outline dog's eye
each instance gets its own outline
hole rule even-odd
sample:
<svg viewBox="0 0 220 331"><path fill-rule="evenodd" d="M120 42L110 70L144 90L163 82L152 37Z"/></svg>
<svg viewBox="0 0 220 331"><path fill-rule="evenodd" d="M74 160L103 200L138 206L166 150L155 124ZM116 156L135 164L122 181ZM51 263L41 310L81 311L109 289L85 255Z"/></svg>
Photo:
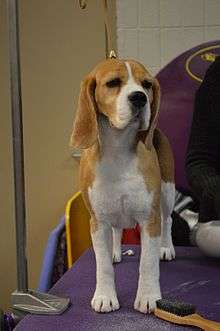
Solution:
<svg viewBox="0 0 220 331"><path fill-rule="evenodd" d="M107 82L106 85L107 87L112 88L120 86L121 82L120 78L116 78L114 79L113 79Z"/></svg>
<svg viewBox="0 0 220 331"><path fill-rule="evenodd" d="M142 83L142 87L145 89L150 89L152 87L152 83L146 80L143 80Z"/></svg>

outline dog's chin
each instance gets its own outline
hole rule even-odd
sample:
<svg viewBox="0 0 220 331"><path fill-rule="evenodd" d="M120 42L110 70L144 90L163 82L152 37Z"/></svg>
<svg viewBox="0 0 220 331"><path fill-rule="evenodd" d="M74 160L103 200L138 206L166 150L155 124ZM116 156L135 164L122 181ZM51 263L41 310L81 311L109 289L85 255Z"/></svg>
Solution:
<svg viewBox="0 0 220 331"><path fill-rule="evenodd" d="M118 122L114 121L114 122L109 119L110 126L119 130L123 130L127 128L127 127L131 127L135 126L138 130L142 128L143 131L143 124L144 124L142 120L142 116L139 114L135 114L125 121L126 120L116 121Z"/></svg>
<svg viewBox="0 0 220 331"><path fill-rule="evenodd" d="M111 121L111 119L109 119L110 125L110 126L115 128L119 130L122 130L126 128L129 124L131 120L130 116L129 118L121 119L119 119L115 121Z"/></svg>
<svg viewBox="0 0 220 331"><path fill-rule="evenodd" d="M143 131L143 130L147 130L148 126L146 122L144 110L140 110L135 113L134 111L134 114L131 119L129 124L132 125L132 124L136 125L137 129Z"/></svg>
<svg viewBox="0 0 220 331"><path fill-rule="evenodd" d="M145 115L145 111L143 110L138 110L135 112L134 110L130 112L130 115L118 117L117 119L117 117L113 119L109 118L109 123L111 127L119 130L123 130L127 128L128 127L134 127L141 131L149 129L148 128L148 124L150 124L146 122Z"/></svg>

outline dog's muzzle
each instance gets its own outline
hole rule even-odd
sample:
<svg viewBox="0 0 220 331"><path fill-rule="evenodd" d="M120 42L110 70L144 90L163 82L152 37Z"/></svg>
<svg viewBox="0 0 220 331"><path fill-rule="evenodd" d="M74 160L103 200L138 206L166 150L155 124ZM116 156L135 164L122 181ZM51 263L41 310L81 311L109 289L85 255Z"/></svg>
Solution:
<svg viewBox="0 0 220 331"><path fill-rule="evenodd" d="M140 91L135 91L137 92L132 92L128 97L129 102L131 103L132 107L134 110L138 110L142 108L146 105L147 99L146 95L142 92Z"/></svg>

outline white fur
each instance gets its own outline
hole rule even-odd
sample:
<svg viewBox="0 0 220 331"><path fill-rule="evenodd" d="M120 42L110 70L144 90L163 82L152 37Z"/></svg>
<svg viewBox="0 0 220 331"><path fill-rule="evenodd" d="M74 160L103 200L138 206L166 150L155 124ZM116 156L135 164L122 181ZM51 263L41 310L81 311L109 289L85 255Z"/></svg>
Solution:
<svg viewBox="0 0 220 331"><path fill-rule="evenodd" d="M161 295L159 281L159 237L153 238L150 237L147 231L146 226L141 226L141 253L139 273L139 277L138 288L134 304L134 308L140 312L145 313L153 311L156 307L156 300L160 299Z"/></svg>
<svg viewBox="0 0 220 331"><path fill-rule="evenodd" d="M150 107L149 98L147 93L143 87L134 80L131 70L131 68L128 62L124 62L127 68L128 74L128 80L126 84L122 88L117 98L116 105L116 122L115 124L117 128L121 129L125 128L131 119L132 117L132 113L128 98L129 94L136 91L142 92L146 95L147 99L147 104L145 105L143 110L141 110L143 113L143 119L145 122L144 129L147 129L149 125L150 117Z"/></svg>
<svg viewBox="0 0 220 331"><path fill-rule="evenodd" d="M175 253L174 246L173 246L171 233L172 221L171 214L174 208L175 198L175 187L174 183L168 182L166 183L162 181L161 190L161 217L162 221L161 228L162 226L161 237L160 258L163 259L167 260L171 260L175 257Z"/></svg>
<svg viewBox="0 0 220 331"><path fill-rule="evenodd" d="M136 223L143 223L148 219L154 194L148 192L143 178L138 169L137 158L135 155L125 163L119 155L116 159L113 156L114 165L108 162L107 163L104 157L97 166L96 177L91 190L89 190L89 195L92 208L94 210L96 218L101 222L106 222L111 226L123 229L124 228L130 228L134 227Z"/></svg>

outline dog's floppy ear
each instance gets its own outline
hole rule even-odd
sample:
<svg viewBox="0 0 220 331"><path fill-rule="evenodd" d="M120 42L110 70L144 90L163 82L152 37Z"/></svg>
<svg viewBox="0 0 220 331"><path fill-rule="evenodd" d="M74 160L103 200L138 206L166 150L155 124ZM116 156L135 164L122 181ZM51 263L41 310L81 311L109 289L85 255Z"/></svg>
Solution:
<svg viewBox="0 0 220 331"><path fill-rule="evenodd" d="M158 118L160 103L160 86L158 81L156 80L158 79L154 79L152 83L152 88L153 94L152 96L153 98L151 102L151 116L149 128L145 142L147 149L151 149L153 145L153 141L154 131L156 127Z"/></svg>
<svg viewBox="0 0 220 331"><path fill-rule="evenodd" d="M71 137L70 143L72 147L86 149L93 145L97 139L98 135L98 127L96 115L96 111L95 92L96 82L95 78L93 74L90 74L82 81L81 86L77 110L76 113L75 120L73 126L73 131Z"/></svg>

